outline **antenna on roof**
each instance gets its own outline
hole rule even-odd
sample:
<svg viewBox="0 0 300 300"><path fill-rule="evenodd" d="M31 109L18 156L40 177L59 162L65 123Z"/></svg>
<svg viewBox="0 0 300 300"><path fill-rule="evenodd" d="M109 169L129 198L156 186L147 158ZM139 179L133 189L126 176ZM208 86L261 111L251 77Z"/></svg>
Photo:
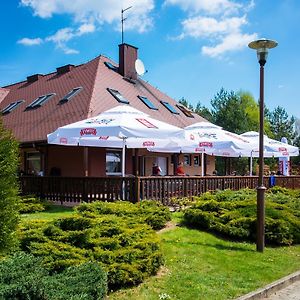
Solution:
<svg viewBox="0 0 300 300"><path fill-rule="evenodd" d="M121 27L122 37L122 45L124 42L124 21L128 18L124 18L123 16L124 12L130 9L131 8L133 7L131 6L129 7L125 8L127 9L122 9L121 12L121 21L122 29Z"/></svg>

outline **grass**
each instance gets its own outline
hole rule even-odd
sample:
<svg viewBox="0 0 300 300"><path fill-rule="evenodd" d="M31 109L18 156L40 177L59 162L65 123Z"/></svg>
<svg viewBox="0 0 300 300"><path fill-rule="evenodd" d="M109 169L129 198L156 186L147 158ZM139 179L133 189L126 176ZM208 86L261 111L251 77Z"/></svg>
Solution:
<svg viewBox="0 0 300 300"><path fill-rule="evenodd" d="M110 294L108 299L129 300L176 299L181 300L208 299L232 299L252 291L299 269L300 265L300 245L288 247L272 248L266 248L264 253L257 253L254 244L233 242L220 239L211 234L178 226L176 229L161 233L163 251L166 260L165 265L160 274L149 279L139 286L131 289L123 290ZM178 212L174 217L179 220Z"/></svg>
<svg viewBox="0 0 300 300"><path fill-rule="evenodd" d="M72 214L73 212L73 208L56 205L50 205L48 209L42 212L33 213L29 214L22 214L22 219L29 220L38 220L36 219L43 220L50 220L56 218L68 216Z"/></svg>

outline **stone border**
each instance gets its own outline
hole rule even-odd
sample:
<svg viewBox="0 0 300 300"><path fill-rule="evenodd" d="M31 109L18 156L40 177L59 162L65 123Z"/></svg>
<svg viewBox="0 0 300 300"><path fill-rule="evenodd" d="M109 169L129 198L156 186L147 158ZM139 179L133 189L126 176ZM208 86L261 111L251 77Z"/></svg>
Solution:
<svg viewBox="0 0 300 300"><path fill-rule="evenodd" d="M268 285L253 292L251 292L247 294L236 299L237 300L254 300L263 299L270 296L270 295L275 293L277 291L282 289L299 280L300 280L300 271L296 271L298 272L293 273L274 282Z"/></svg>

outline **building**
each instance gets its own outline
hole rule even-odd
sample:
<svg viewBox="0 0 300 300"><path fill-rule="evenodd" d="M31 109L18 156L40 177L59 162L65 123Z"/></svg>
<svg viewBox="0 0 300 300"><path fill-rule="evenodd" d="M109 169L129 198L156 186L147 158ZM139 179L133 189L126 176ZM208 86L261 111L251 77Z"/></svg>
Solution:
<svg viewBox="0 0 300 300"><path fill-rule="evenodd" d="M28 175L37 175L41 170L44 175L79 176L93 176L120 175L120 168L121 150L117 149L57 146L47 144L47 134L52 132L58 127L91 117L95 116L106 110L121 104L130 105L148 114L152 117L182 128L193 123L206 120L190 111L160 91L138 77L135 68L135 62L138 57L138 48L123 43L119 47L119 65L102 55L86 63L77 66L69 64L57 68L55 72L48 74L35 74L27 77L27 80L0 88L0 109L4 126L12 130L13 134L20 143L21 155L21 171ZM126 174L141 175L150 175L152 171L152 165L155 161L161 166L165 175L174 175L174 165L178 160L177 155L167 154L151 153L143 149L128 149L126 160ZM179 160L184 161L187 174L196 175L201 173L199 155L186 155L180 154ZM214 169L214 161L213 157L206 157L206 164L207 172L211 174Z"/></svg>

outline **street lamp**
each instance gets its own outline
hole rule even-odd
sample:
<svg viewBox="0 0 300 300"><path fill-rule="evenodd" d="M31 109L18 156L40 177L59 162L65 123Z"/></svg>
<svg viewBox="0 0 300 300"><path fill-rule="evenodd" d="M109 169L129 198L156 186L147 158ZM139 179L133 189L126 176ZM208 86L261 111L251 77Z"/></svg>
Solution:
<svg viewBox="0 0 300 300"><path fill-rule="evenodd" d="M264 164L264 65L265 65L268 53L268 50L275 47L279 44L275 41L264 39L258 39L260 40L253 41L248 44L249 48L257 50L257 55L260 66L260 87L259 108L260 112L259 141L259 172L257 192L257 231L256 250L260 252L264 252L265 238L265 202L265 188L263 180Z"/></svg>

